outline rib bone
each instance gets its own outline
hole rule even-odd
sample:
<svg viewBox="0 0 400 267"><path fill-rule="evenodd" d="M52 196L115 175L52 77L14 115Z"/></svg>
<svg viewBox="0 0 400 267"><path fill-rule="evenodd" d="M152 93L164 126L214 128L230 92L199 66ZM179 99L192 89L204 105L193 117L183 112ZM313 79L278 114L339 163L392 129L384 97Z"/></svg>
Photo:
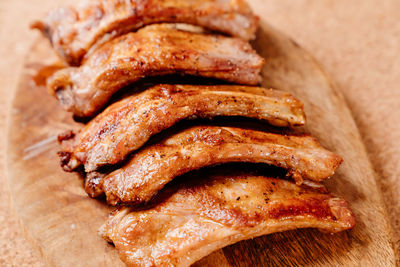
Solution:
<svg viewBox="0 0 400 267"><path fill-rule="evenodd" d="M110 242L114 243L124 262L131 266L187 266L216 250L240 241L278 232L300 228L317 228L325 232L333 233L352 228L355 223L354 216L345 201L330 194L306 187L300 187L288 181L260 176L246 175L224 175L222 176L212 176L206 182L190 183L165 192L154 206L148 210L134 211L130 208L123 208L113 214L100 231L103 237Z"/></svg>
<svg viewBox="0 0 400 267"><path fill-rule="evenodd" d="M108 102L112 95L123 87L148 76L154 76L170 74L181 74L222 79L234 83L249 85L256 85L260 80L260 71L264 61L251 47L248 43L240 39L208 34L203 34L180 30L174 25L152 25L133 33L129 33L109 42L95 51L81 67L72 67L60 70L47 80L49 91L57 97L64 108L72 112L77 116L86 117L94 115Z"/></svg>
<svg viewBox="0 0 400 267"><path fill-rule="evenodd" d="M114 205L121 203L138 204L149 201L168 183L176 177L188 172L199 169L203 167L231 162L241 162L264 163L288 169L290 173L300 185L303 178L318 182L333 175L342 160L339 156L322 148L316 140L309 136L282 135L230 127L206 126L190 128L165 139L160 143L147 147L135 154L131 160L122 168L109 174L100 183L100 179L94 180L98 186L93 186L90 193L92 197L99 195L103 189L106 194L108 203ZM87 183L94 184L92 179L97 177L93 174Z"/></svg>
<svg viewBox="0 0 400 267"><path fill-rule="evenodd" d="M62 166L67 171L72 171L81 164L85 165L86 172L94 171L101 166L115 164L124 160L128 154L138 149L152 136L170 127L179 121L187 118L200 117L231 116L243 116L267 121L276 126L303 125L305 121L302 103L297 100L287 93L255 87L237 86L202 86L180 85L159 85L143 92L124 99L112 105L94 119L77 135L71 134L60 138L64 150L60 153Z"/></svg>
<svg viewBox="0 0 400 267"><path fill-rule="evenodd" d="M86 53L117 36L136 30L146 25L163 22L176 23L185 23L202 26L209 29L240 37L246 40L253 39L258 25L258 17L254 16L249 7L244 0L227 1L223 0L129 0L125 1L117 0L86 1L75 7L65 7L56 9L49 14L44 20L33 23L31 27L41 30L51 43L60 56L68 63L72 65L79 65Z"/></svg>

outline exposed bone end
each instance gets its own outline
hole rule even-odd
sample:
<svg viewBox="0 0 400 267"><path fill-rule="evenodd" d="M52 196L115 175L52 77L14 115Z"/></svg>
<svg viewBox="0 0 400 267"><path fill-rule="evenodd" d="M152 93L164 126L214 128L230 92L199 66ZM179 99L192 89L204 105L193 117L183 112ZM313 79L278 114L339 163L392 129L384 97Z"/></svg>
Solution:
<svg viewBox="0 0 400 267"><path fill-rule="evenodd" d="M103 180L106 175L101 173L96 172L92 172L87 174L85 182L85 190L88 195L93 198L95 198L100 196L103 194L102 183L103 185Z"/></svg>
<svg viewBox="0 0 400 267"><path fill-rule="evenodd" d="M290 103L290 109L292 113L296 115L291 117L290 118L292 126L304 126L306 123L306 115L304 111L304 104L300 100L289 94L287 95L288 99L287 101Z"/></svg>
<svg viewBox="0 0 400 267"><path fill-rule="evenodd" d="M66 68L68 69L63 69L56 72L47 80L47 86L49 93L57 98L63 107L65 109L69 111L73 111L74 107L73 86L73 82L71 79L71 68Z"/></svg>
<svg viewBox="0 0 400 267"><path fill-rule="evenodd" d="M60 157L60 164L64 171L71 172L77 168L81 165L81 161L77 159L74 155L73 150L76 134L71 130L70 130L63 133L58 136L58 141L61 146L62 150L62 151L58 152L58 156Z"/></svg>
<svg viewBox="0 0 400 267"><path fill-rule="evenodd" d="M295 126L304 126L306 123L306 116L302 107L302 112L303 113L299 114L299 117L298 121L297 121L292 125Z"/></svg>
<svg viewBox="0 0 400 267"><path fill-rule="evenodd" d="M288 171L287 175L288 177L292 177L294 180L296 184L297 185L299 186L303 184L304 180L302 176L298 171L292 169Z"/></svg>
<svg viewBox="0 0 400 267"><path fill-rule="evenodd" d="M61 151L57 153L60 158L60 164L63 170L67 172L71 172L73 171L81 165L81 163L71 152Z"/></svg>
<svg viewBox="0 0 400 267"><path fill-rule="evenodd" d="M304 186L310 187L311 188L315 190L317 190L322 193L329 193L325 186L322 183L309 180L304 180L302 184Z"/></svg>
<svg viewBox="0 0 400 267"><path fill-rule="evenodd" d="M332 152L333 162L334 162L333 165L333 169L335 170L342 164L344 160L341 158L343 157L341 157L335 153Z"/></svg>
<svg viewBox="0 0 400 267"><path fill-rule="evenodd" d="M331 209L332 214L335 215L333 219L342 225L342 227L335 228L334 231L335 232L343 231L343 229L352 229L355 225L355 218L353 213L350 209L348 204L344 199L338 198L331 198L328 203Z"/></svg>
<svg viewBox="0 0 400 267"><path fill-rule="evenodd" d="M335 153L329 151L325 151L327 152L327 156L329 160L324 159L320 159L325 162L326 166L324 175L323 175L318 179L315 180L321 182L321 181L329 178L333 176L338 168L339 168L343 161L343 160L340 156Z"/></svg>
<svg viewBox="0 0 400 267"><path fill-rule="evenodd" d="M64 87L57 87L56 92L55 90L55 95L59 101L63 108L69 111L72 111L74 106L74 103L72 91L68 86Z"/></svg>
<svg viewBox="0 0 400 267"><path fill-rule="evenodd" d="M68 141L72 139L74 139L74 138L76 134L71 130L69 130L59 135L58 136L58 140L59 144L61 144L66 141Z"/></svg>

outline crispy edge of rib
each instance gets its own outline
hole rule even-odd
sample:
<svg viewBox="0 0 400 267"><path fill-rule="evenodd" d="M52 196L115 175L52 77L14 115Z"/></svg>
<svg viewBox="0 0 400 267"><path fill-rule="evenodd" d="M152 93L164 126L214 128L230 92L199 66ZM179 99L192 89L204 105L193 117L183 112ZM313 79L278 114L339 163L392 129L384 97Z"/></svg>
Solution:
<svg viewBox="0 0 400 267"><path fill-rule="evenodd" d="M181 74L220 79L239 84L250 85L256 85L261 81L260 72L265 61L252 49L250 44L240 39L210 34L201 34L194 32L181 30L175 25L163 24L148 26L135 33L129 33L115 39L96 50L82 66L65 68L54 73L47 81L47 86L50 93L56 97L65 109L80 117L90 117L94 115L105 105L114 94L124 87L145 77L172 74ZM159 50L164 50L161 54Z"/></svg>
<svg viewBox="0 0 400 267"><path fill-rule="evenodd" d="M334 233L353 228L355 224L355 218L346 201L330 194L302 186L300 187L291 182L279 179L248 175L221 175L196 184L182 185L176 190L161 197L161 202L147 210L133 211L129 208L123 208L113 214L100 230L101 235L108 241L114 243L124 261L132 266L145 263L151 264L173 264L177 266L187 266L216 250L242 240L254 238L263 235L300 228L317 228L322 231ZM135 253L143 256L135 258Z"/></svg>
<svg viewBox="0 0 400 267"><path fill-rule="evenodd" d="M305 117L302 103L291 95L285 92L257 87L239 86L205 86L183 85L158 85L138 94L124 99L110 106L87 125L80 133L59 139L62 145L62 152L60 152L61 164L64 170L71 171L83 163L87 172L95 171L99 167L103 165L115 164L125 159L128 154L140 148L152 135L156 134L182 120L195 117L242 116L264 120L275 126L293 126L304 125Z"/></svg>
<svg viewBox="0 0 400 267"><path fill-rule="evenodd" d="M245 40L254 39L258 24L259 18L253 14L246 2L242 0L236 1L233 7L231 2L225 6L211 6L205 10L201 3L205 1L199 0L196 5L185 7L175 5L171 9L171 5L164 6L157 1L149 6L150 1L139 1L136 6L126 6L121 12L121 2L116 6L104 5L104 1L88 1L76 7L65 7L54 9L42 20L36 21L31 24L31 28L39 30L46 37L63 60L68 64L76 66L81 64L82 59L89 51L118 36L138 29L144 26L156 23L187 23L197 25L239 37ZM93 16L93 11L97 11L102 16ZM123 12L130 9L134 12ZM90 17L84 14L92 14Z"/></svg>
<svg viewBox="0 0 400 267"><path fill-rule="evenodd" d="M103 180L101 175L90 174L85 184L87 193L92 197L98 197L104 190L108 203L114 205L121 203L135 205L150 201L165 185L176 177L188 172L208 166L232 162L241 162L264 163L289 170L288 175L292 176L299 185L306 179L319 182L332 176L343 160L337 155L323 148L316 139L309 136L282 135L231 127L205 126L196 126L185 130L165 139L160 143L146 147L133 155L132 159L124 166L108 175Z"/></svg>

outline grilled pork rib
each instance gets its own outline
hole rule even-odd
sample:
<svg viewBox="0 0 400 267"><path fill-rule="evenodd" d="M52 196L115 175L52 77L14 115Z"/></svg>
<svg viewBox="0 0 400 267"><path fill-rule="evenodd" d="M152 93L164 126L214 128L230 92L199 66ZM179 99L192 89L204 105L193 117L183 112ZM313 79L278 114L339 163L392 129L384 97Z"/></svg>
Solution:
<svg viewBox="0 0 400 267"><path fill-rule="evenodd" d="M305 121L302 103L287 93L279 91L265 89L257 87L234 86L158 85L143 92L126 98L110 106L95 118L77 135L61 136L63 150L60 154L62 167L67 171L72 171L80 165L84 164L86 172L94 171L102 166L118 163L125 159L128 154L138 149L152 136L170 127L182 119L197 117L236 116L243 116L267 121L276 126L303 125Z"/></svg>
<svg viewBox="0 0 400 267"><path fill-rule="evenodd" d="M125 1L117 0L106 0L94 1L85 1L75 8L67 7L57 9L53 11L42 21L35 22L31 27L41 30L50 40L55 49L64 61L71 65L79 65L87 52L93 47L97 47L115 37L135 30L149 24L164 22L175 23L187 23L202 26L212 30L218 31L242 38L246 40L253 39L258 25L258 18L252 12L244 0L227 1L223 0L129 0Z"/></svg>
<svg viewBox="0 0 400 267"><path fill-rule="evenodd" d="M148 76L171 74L175 73L216 78L239 84L257 85L260 80L260 71L264 61L251 47L248 43L240 39L208 34L202 34L176 29L176 25L164 25L147 26L135 33L129 33L111 41L95 51L81 67L70 67L56 72L48 81L48 87L51 93L56 96L64 108L72 112L77 116L83 117L92 116L108 102L112 95L125 86Z"/></svg>
<svg viewBox="0 0 400 267"><path fill-rule="evenodd" d="M149 146L135 154L131 160L122 168L106 176L102 182L95 175L90 178L96 180L85 182L99 186L86 187L95 189L88 193L93 197L98 196L102 188L106 194L108 203L114 205L121 203L138 204L150 201L165 185L176 177L190 171L213 165L231 162L242 162L265 163L287 169L300 185L303 178L319 182L333 175L342 160L339 156L322 148L316 140L309 136L297 136L274 134L251 130L229 127L205 126L190 128L165 139L160 143Z"/></svg>
<svg viewBox="0 0 400 267"><path fill-rule="evenodd" d="M105 239L114 243L119 252L122 259L129 266L188 266L205 256L218 249L240 241L272 233L301 228L317 228L325 232L333 233L353 228L355 223L354 216L345 201L330 194L303 186L298 186L288 181L260 176L246 175L214 175L204 181L181 185L162 193L157 204L148 210L134 211L127 207L115 212L101 229L100 232Z"/></svg>

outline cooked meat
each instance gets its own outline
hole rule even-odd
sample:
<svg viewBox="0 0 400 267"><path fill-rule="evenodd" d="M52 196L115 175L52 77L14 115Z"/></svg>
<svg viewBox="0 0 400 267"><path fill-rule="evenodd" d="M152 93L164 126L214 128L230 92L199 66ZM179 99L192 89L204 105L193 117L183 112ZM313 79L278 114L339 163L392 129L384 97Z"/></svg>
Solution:
<svg viewBox="0 0 400 267"><path fill-rule="evenodd" d="M122 208L114 213L100 230L101 235L109 242L113 242L118 250L123 261L129 266L187 266L216 250L242 240L249 239L272 233L301 228L317 228L325 232L337 232L352 228L355 223L354 217L346 202L342 199L327 193L303 186L298 186L288 181L260 176L244 175L228 175L220 176L214 175L209 180L189 184L165 191L154 206L148 210L134 211L130 208Z"/></svg>
<svg viewBox="0 0 400 267"><path fill-rule="evenodd" d="M67 171L73 170L81 164L85 165L86 172L96 171L100 166L115 164L125 159L127 155L141 147L151 136L168 128L183 119L197 117L236 116L243 116L267 121L275 126L303 125L305 121L302 103L287 93L279 91L265 89L257 87L234 86L159 85L140 93L126 98L113 104L95 118L77 135L70 134L61 138L63 150L60 154L62 167Z"/></svg>
<svg viewBox="0 0 400 267"><path fill-rule="evenodd" d="M223 0L130 0L126 1L116 0L103 0L95 1L85 1L75 8L69 7L60 8L53 11L42 21L34 22L31 27L41 30L47 36L58 53L66 62L72 65L79 65L86 53L93 47L97 47L116 36L130 32L149 24L164 22L175 23L187 23L202 26L217 31L240 37L246 40L253 39L258 25L258 18L252 12L244 0L227 1Z"/></svg>
<svg viewBox="0 0 400 267"><path fill-rule="evenodd" d="M339 156L322 148L316 140L309 136L288 136L230 127L206 126L200 126L187 129L168 138L162 142L148 147L136 153L126 166L110 174L100 183L101 177L91 176L87 184L96 185L89 193L94 197L100 193L102 188L106 194L108 203L114 205L121 203L138 204L148 201L169 182L178 176L190 171L199 169L206 166L231 162L243 162L264 163L291 170L288 173L294 177L298 184L302 183L303 178L309 179L318 182L333 175L342 160Z"/></svg>
<svg viewBox="0 0 400 267"><path fill-rule="evenodd" d="M63 69L55 73L48 81L48 88L59 100L64 108L81 117L92 116L108 102L112 95L125 86L148 76L171 74L175 73L222 79L234 83L256 85L260 80L259 74L264 61L251 47L248 43L240 39L207 34L195 33L176 29L174 25L164 25L150 25L135 33L126 34L106 44L94 52L82 66Z"/></svg>

